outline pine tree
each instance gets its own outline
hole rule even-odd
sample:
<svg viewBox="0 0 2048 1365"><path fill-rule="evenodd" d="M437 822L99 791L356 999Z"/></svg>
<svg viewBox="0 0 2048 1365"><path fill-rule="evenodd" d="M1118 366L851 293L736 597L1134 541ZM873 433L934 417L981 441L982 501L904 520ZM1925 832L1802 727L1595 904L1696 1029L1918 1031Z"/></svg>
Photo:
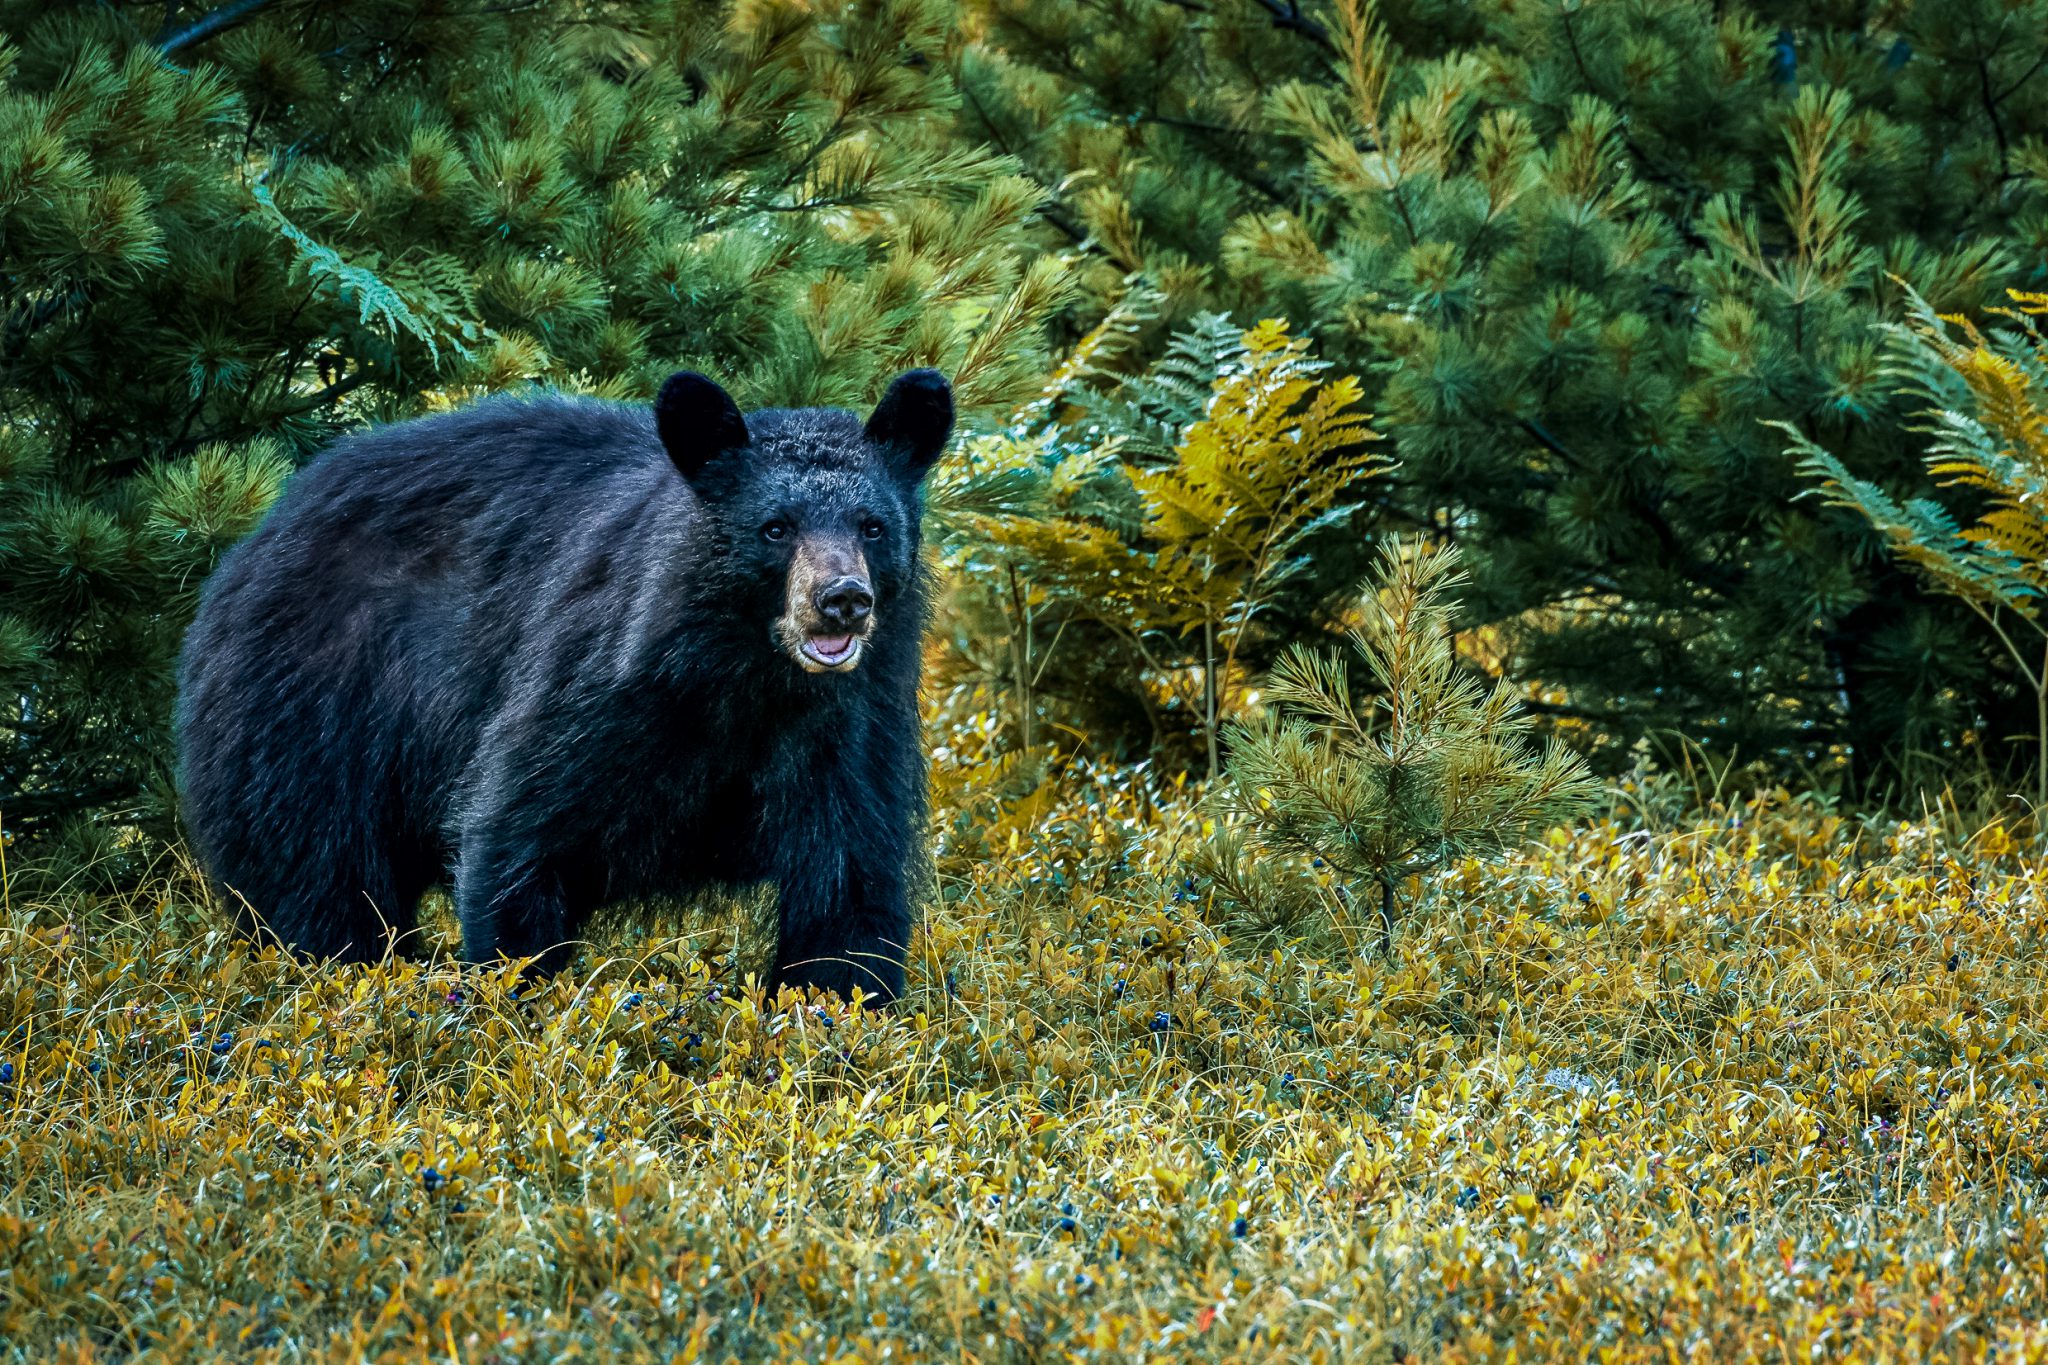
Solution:
<svg viewBox="0 0 2048 1365"><path fill-rule="evenodd" d="M1038 385L1040 320L1062 300L1062 261L1018 256L1040 192L997 157L953 137L955 94L945 61L952 9L938 0L690 0L502 6L243 0L216 6L18 2L0 5L0 814L10 831L101 853L165 811L169 664L197 588L220 551L255 522L294 464L346 426L447 405L485 391L541 383L618 398L643 397L679 365L718 373L749 403L869 403L886 375L915 364L944 366L968 412L1007 411Z"/></svg>
<svg viewBox="0 0 2048 1365"><path fill-rule="evenodd" d="M1582 761L1554 740L1539 754L1524 746L1531 722L1507 682L1482 686L1456 657L1450 596L1462 583L1455 549L1396 540L1386 544L1378 584L1366 594L1349 642L1372 676L1374 701L1361 707L1344 660L1296 645L1265 682L1269 710L1254 722L1234 724L1224 803L1249 823L1253 841L1271 855L1319 858L1345 877L1369 881L1377 887L1382 950L1391 953L1398 886L1402 881L1458 857L1504 852L1536 831L1583 814L1597 790Z"/></svg>
<svg viewBox="0 0 2048 1365"><path fill-rule="evenodd" d="M1382 533L1424 532L1462 547L1473 582L1463 610L1509 632L1513 677L1546 684L1547 706L1618 741L1674 729L1724 753L1805 762L1854 750L1867 779L2026 697L2025 683L1985 650L1966 613L1865 547L1864 533L1799 496L1806 484L1767 421L1788 421L1864 475L1894 486L1914 475L1905 411L1881 372L1879 324L1900 315L1907 284L1944 312L1973 311L2048 269L2048 0L1842 6L1811 0L1560 0L1466 6L1442 0L1224 0L1202 5L971 0L973 44L961 60L966 129L1019 158L1052 196L1043 242L1088 252L1078 329L1137 271L1163 291L1169 322L1205 308L1290 317L1338 365L1361 376L1400 473L1375 500ZM1345 545L1324 541L1315 557L1325 595L1358 573ZM1313 619L1279 617L1276 634L1312 631Z"/></svg>

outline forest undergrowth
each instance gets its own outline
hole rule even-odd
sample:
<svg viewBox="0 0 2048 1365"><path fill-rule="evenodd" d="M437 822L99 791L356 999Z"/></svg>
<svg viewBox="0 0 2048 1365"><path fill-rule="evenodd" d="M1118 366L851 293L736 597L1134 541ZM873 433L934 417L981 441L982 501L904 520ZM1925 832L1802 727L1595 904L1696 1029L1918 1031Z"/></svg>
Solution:
<svg viewBox="0 0 2048 1365"><path fill-rule="evenodd" d="M1779 790L1682 814L1658 779L1626 784L1612 813L1498 863L1461 862L1415 891L1389 960L1324 869L1302 868L1294 911L1258 917L1189 869L1210 817L1192 790L1131 769L1043 768L984 752L970 725L936 756L935 900L912 950L911 992L893 1014L760 994L746 978L760 952L745 903L615 923L570 974L537 985L458 968L451 922L430 920L428 960L336 969L303 965L237 939L190 875L173 869L126 897L8 892L0 941L0 1357L15 1360L1509 1360L2021 1360L2048 1354L2048 1037L2042 864L2004 824L1850 819Z"/></svg>

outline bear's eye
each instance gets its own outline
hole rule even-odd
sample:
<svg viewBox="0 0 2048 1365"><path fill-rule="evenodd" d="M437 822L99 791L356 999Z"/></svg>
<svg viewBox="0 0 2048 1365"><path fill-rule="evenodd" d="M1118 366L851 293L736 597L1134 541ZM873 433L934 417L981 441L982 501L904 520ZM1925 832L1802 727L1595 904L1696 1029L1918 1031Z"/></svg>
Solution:
<svg viewBox="0 0 2048 1365"><path fill-rule="evenodd" d="M885 534L885 527L881 521L874 519L870 519L863 524L863 534L869 540L879 540Z"/></svg>
<svg viewBox="0 0 2048 1365"><path fill-rule="evenodd" d="M761 533L764 539L771 541L780 541L786 538L789 532L788 524L777 520L766 523L762 528Z"/></svg>

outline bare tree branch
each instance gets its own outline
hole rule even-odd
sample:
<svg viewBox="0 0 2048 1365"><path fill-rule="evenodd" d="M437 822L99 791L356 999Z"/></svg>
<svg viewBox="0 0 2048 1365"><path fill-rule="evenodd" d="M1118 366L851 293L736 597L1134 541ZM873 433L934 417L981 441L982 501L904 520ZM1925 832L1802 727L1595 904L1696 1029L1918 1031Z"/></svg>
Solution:
<svg viewBox="0 0 2048 1365"><path fill-rule="evenodd" d="M181 28L160 34L154 44L160 51L167 55L204 41L240 24L270 4L273 0L232 0L227 4L203 15Z"/></svg>
<svg viewBox="0 0 2048 1365"><path fill-rule="evenodd" d="M1254 0L1272 16L1271 22L1274 27L1295 32L1305 36L1326 50L1332 52L1336 50L1325 26L1317 20L1303 13L1298 0Z"/></svg>

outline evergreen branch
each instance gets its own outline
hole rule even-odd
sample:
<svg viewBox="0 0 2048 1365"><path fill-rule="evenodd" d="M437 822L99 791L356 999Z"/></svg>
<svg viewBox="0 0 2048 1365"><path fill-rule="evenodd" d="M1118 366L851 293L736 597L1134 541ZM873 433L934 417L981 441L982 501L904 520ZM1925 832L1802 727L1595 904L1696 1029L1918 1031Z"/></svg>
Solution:
<svg viewBox="0 0 2048 1365"><path fill-rule="evenodd" d="M63 312L85 299L87 291L83 283L41 299L20 319L9 322L3 335L6 348L12 350L41 327Z"/></svg>
<svg viewBox="0 0 2048 1365"><path fill-rule="evenodd" d="M1687 554L1676 529L1660 509L1632 497L1626 504L1655 536L1669 566L1694 582L1726 597L1735 595L1741 588L1744 576L1738 571L1730 571ZM1571 466L1575 472L1585 473L1587 468L1579 458L1543 425L1532 418L1516 418L1518 426L1545 448Z"/></svg>
<svg viewBox="0 0 2048 1365"><path fill-rule="evenodd" d="M0 357L11 363L17 360L31 338L45 326L89 300L87 284L81 283L42 299L20 317L10 320L0 332Z"/></svg>
<svg viewBox="0 0 2048 1365"><path fill-rule="evenodd" d="M2001 104L2025 86L2048 65L2048 47L2043 52L2027 70L2003 90L1995 95L1993 104Z"/></svg>
<svg viewBox="0 0 2048 1365"><path fill-rule="evenodd" d="M1031 173L1027 168L1024 173L1039 187L1044 197L1035 211L1065 235L1078 246L1090 247L1091 235L1059 202L1054 192L1041 178ZM1011 156L1022 166L1027 165L991 117L970 82L963 80L957 86L962 97L973 109L984 131L1004 154ZM1096 244L1093 249L1107 257L1108 252Z"/></svg>
<svg viewBox="0 0 2048 1365"><path fill-rule="evenodd" d="M370 367L360 366L356 371L307 396L305 400L285 414L289 416L303 415L333 404L350 393L375 380L378 376Z"/></svg>
<svg viewBox="0 0 2048 1365"><path fill-rule="evenodd" d="M2003 98L1994 94L1988 56L1979 59L1976 64L1980 82L1980 98L1991 127L1997 148L2001 178L2009 172L2009 139L1998 109Z"/></svg>
<svg viewBox="0 0 2048 1365"><path fill-rule="evenodd" d="M1210 141L1228 139L1234 144L1215 157L1213 164L1274 204L1284 206L1291 203L1293 197L1282 187L1253 167L1254 154L1242 145L1249 135L1247 130L1149 113L1139 113L1131 116L1136 123L1167 127Z"/></svg>

